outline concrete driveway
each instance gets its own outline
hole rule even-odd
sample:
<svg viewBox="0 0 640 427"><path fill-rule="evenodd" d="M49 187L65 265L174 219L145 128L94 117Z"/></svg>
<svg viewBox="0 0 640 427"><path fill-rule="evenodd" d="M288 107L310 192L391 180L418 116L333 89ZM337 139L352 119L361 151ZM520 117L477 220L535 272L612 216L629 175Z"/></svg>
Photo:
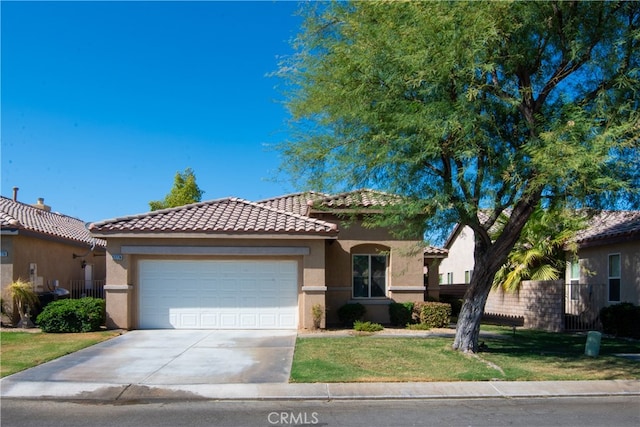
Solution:
<svg viewBox="0 0 640 427"><path fill-rule="evenodd" d="M135 330L85 349L5 378L13 382L52 382L120 384L131 384L152 386L157 385L283 383L288 383L297 331L199 330Z"/></svg>

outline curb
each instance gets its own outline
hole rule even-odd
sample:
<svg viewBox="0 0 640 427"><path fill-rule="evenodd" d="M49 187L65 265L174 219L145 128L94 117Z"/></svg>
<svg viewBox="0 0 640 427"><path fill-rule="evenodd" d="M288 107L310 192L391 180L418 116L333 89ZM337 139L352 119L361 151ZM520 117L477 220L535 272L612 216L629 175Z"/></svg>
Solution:
<svg viewBox="0 0 640 427"><path fill-rule="evenodd" d="M273 383L251 384L179 384L173 385L49 382L1 381L2 398L71 400L78 401L100 401L165 400L336 400L453 399L584 397L607 396L640 396L640 380L613 380L609 381L567 381L511 382L496 381L480 382L389 383L321 383L303 384Z"/></svg>

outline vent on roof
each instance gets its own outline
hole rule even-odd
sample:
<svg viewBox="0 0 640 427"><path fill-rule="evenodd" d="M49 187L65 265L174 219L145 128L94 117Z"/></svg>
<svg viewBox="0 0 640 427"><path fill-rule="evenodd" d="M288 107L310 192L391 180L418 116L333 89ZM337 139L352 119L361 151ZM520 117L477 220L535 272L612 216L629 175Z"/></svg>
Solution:
<svg viewBox="0 0 640 427"><path fill-rule="evenodd" d="M38 198L37 200L37 204L32 205L33 207L49 212L51 211L51 207L47 205L44 204L44 198Z"/></svg>

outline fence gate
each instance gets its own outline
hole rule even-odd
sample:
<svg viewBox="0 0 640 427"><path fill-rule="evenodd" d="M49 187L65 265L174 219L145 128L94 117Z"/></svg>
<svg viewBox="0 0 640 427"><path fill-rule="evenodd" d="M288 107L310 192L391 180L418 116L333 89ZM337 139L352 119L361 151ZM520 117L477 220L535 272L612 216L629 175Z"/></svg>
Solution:
<svg viewBox="0 0 640 427"><path fill-rule="evenodd" d="M569 331L602 330L602 326L599 314L601 308L605 306L606 302L606 293L607 289L605 284L588 284L573 283L565 285L565 297L564 330Z"/></svg>

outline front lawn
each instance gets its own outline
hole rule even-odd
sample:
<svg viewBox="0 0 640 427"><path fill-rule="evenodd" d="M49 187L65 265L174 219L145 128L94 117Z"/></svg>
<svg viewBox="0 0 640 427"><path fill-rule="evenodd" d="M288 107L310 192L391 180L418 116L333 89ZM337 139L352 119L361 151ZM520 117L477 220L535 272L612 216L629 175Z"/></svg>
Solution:
<svg viewBox="0 0 640 427"><path fill-rule="evenodd" d="M111 338L121 333L117 331L106 331L83 333L56 334L36 332L1 331L0 336L0 376L3 377L43 363Z"/></svg>
<svg viewBox="0 0 640 427"><path fill-rule="evenodd" d="M491 331L496 333L495 337L481 339L488 348L476 356L465 355L451 349L453 338L437 337L426 338L359 336L298 338L296 346L291 375L291 382L356 382L399 381L472 381L505 380L515 381L640 379L640 363L612 355L618 353L640 353L640 342L602 337L600 356L596 358L584 356L585 334L558 334L518 329L514 337L510 328L491 327Z"/></svg>

